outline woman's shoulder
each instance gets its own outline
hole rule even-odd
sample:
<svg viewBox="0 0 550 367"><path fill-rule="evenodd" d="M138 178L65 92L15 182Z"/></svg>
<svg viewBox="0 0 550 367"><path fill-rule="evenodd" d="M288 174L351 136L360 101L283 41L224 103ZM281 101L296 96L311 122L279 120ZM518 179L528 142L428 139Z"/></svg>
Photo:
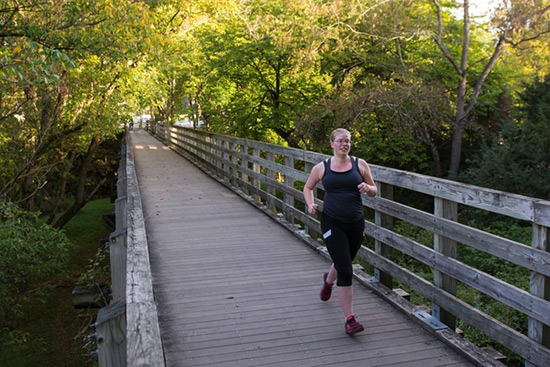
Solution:
<svg viewBox="0 0 550 367"><path fill-rule="evenodd" d="M322 161L318 163L312 168L312 172L314 171L319 175L319 179L323 178L323 176L325 173L325 168L328 160L324 159Z"/></svg>
<svg viewBox="0 0 550 367"><path fill-rule="evenodd" d="M324 160L314 165L311 172L314 173L314 172L319 174L322 176L323 172L324 174L325 166L325 160Z"/></svg>
<svg viewBox="0 0 550 367"><path fill-rule="evenodd" d="M368 164L365 160L361 158L357 158L357 165L361 173L361 174L370 172L370 168Z"/></svg>
<svg viewBox="0 0 550 367"><path fill-rule="evenodd" d="M354 162L359 168L367 166L367 164L365 160L361 158L353 156L350 156L353 163Z"/></svg>
<svg viewBox="0 0 550 367"><path fill-rule="evenodd" d="M330 162L331 158L326 158L316 164L314 167L320 167L324 169L327 165L330 165Z"/></svg>

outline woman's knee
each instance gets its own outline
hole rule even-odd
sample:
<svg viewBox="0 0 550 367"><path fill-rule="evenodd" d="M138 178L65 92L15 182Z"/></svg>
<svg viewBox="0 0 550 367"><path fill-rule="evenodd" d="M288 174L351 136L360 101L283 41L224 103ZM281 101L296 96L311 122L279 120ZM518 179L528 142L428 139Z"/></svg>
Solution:
<svg viewBox="0 0 550 367"><path fill-rule="evenodd" d="M353 268L350 264L350 266L346 266L342 268L337 269L337 286L350 286L352 285L353 273Z"/></svg>

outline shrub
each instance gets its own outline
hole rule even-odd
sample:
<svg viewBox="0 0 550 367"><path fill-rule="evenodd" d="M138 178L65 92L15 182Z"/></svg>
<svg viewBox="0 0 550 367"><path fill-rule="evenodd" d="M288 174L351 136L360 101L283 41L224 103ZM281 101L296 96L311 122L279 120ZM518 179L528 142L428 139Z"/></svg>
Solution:
<svg viewBox="0 0 550 367"><path fill-rule="evenodd" d="M0 325L14 327L17 318L22 312L22 304L31 291L33 285L48 278L54 274L61 272L68 259L68 247L70 242L62 232L51 227L42 222L36 213L27 212L12 203L0 200ZM38 289L33 292L39 294Z"/></svg>

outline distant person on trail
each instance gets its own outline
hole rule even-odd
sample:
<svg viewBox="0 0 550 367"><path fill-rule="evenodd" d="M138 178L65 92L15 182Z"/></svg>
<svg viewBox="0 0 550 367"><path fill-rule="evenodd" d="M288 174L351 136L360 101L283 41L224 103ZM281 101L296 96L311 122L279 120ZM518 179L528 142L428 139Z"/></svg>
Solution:
<svg viewBox="0 0 550 367"><path fill-rule="evenodd" d="M336 280L338 298L345 316L345 332L350 336L365 329L356 319L353 310L353 291L352 287L353 271L352 262L362 244L364 228L364 215L361 194L366 194L370 197L377 195L377 189L369 167L365 160L350 156L351 142L351 133L345 129L340 128L333 131L330 138L330 144L333 151L332 157L317 164L313 167L303 190L305 200L309 214L317 214L317 205L314 201L313 190L321 180L325 191L323 211L321 217L321 228L327 249L333 262L328 273L323 274L323 285L320 296L322 301L326 301L330 298L334 282Z"/></svg>

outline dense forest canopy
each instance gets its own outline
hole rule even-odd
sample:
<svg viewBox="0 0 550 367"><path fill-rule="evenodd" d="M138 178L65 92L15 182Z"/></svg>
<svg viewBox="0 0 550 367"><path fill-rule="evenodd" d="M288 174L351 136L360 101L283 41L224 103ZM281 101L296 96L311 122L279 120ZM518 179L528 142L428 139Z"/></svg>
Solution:
<svg viewBox="0 0 550 367"><path fill-rule="evenodd" d="M529 175L548 171L548 156L544 154L546 134L535 133L548 131L547 100L537 99L535 91L548 88L550 5L548 0L502 0L483 18L470 16L470 1L410 0L371 1L271 0L151 0L128 2L109 0L0 0L0 149L1 153L0 198L48 215L55 226L60 228L96 193L106 189L118 164L116 141L123 127L138 114L150 113L155 120L171 123L187 118L211 131L325 152L328 134L334 127L346 127L353 133L354 153L373 163L435 175L472 181L489 166L501 166L517 159L530 164ZM522 191L522 185L496 180L495 187L549 199L548 186ZM531 147L528 154L512 142L519 140ZM507 160L499 151L507 148Z"/></svg>

